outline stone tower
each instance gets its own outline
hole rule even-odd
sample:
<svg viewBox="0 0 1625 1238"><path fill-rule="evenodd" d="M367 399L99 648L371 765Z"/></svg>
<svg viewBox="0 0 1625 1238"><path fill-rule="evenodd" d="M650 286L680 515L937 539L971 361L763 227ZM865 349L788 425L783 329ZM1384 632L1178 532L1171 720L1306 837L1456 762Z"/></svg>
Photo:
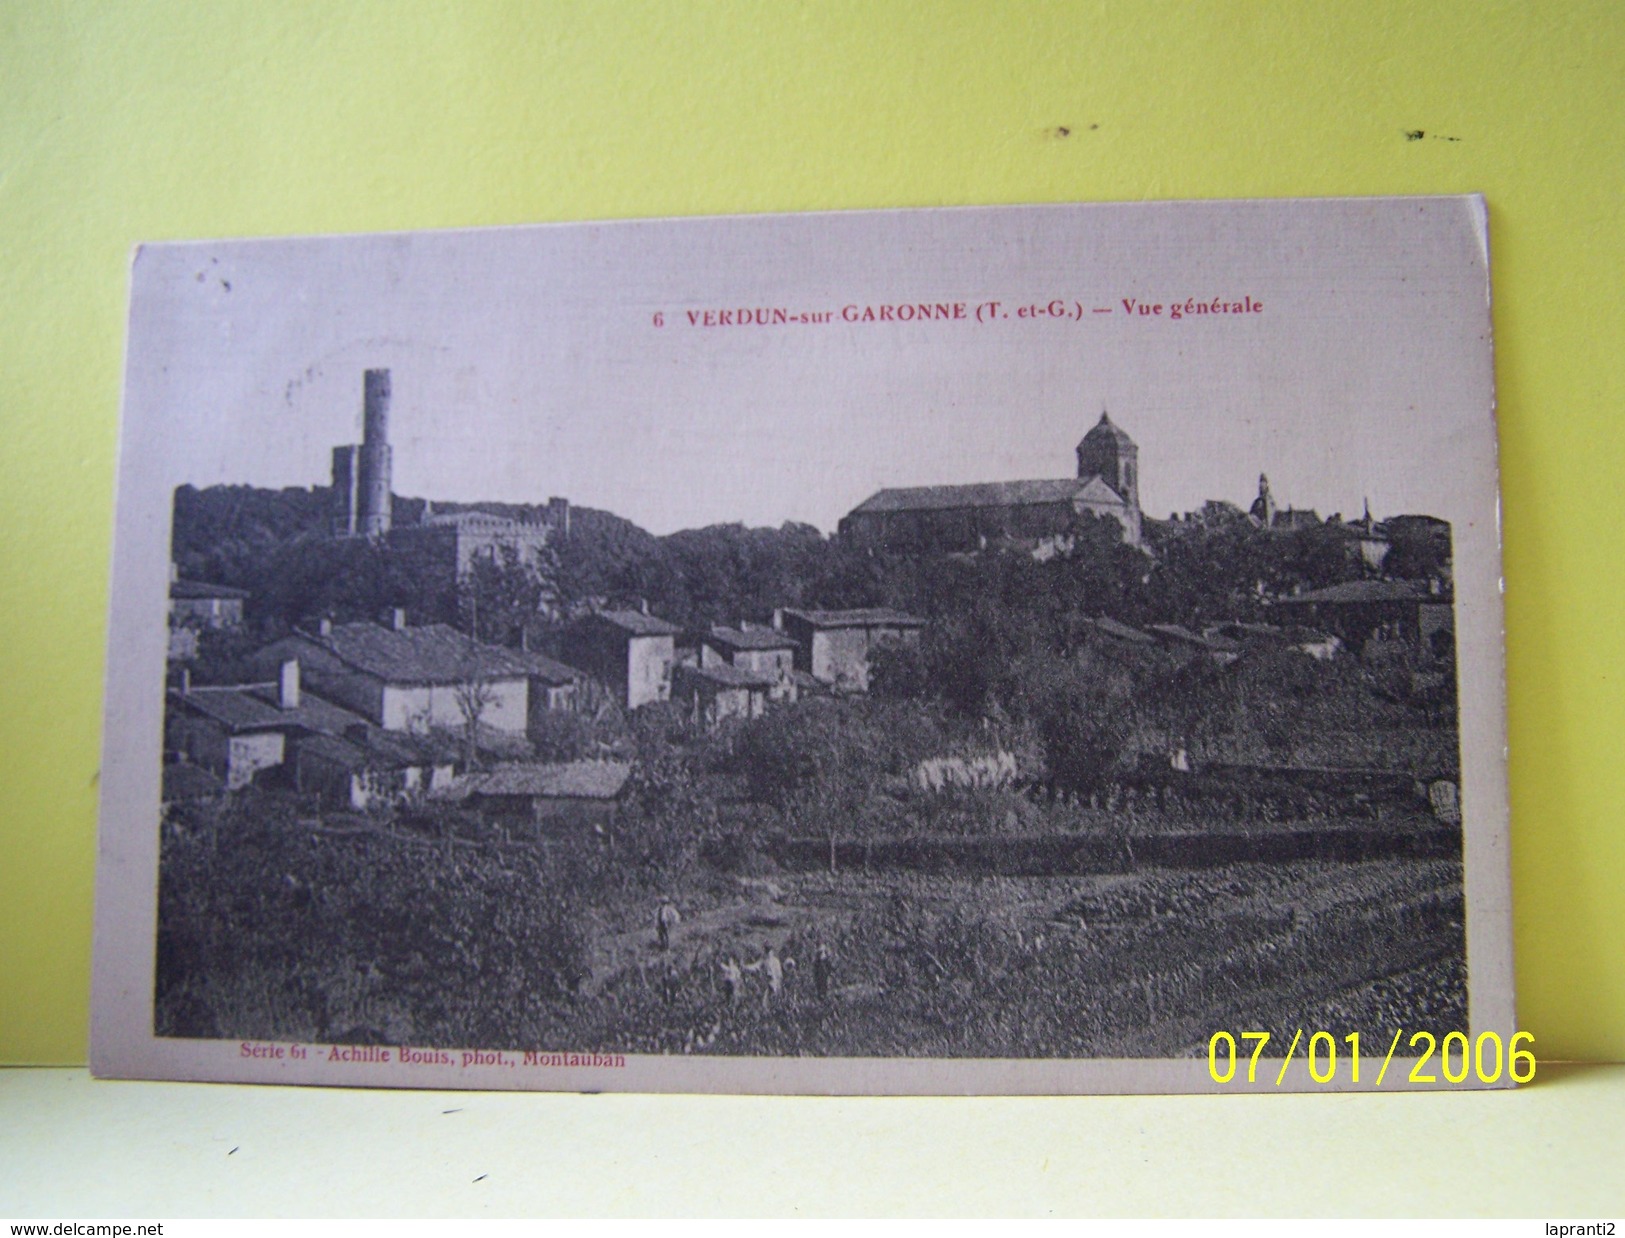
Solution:
<svg viewBox="0 0 1625 1238"><path fill-rule="evenodd" d="M359 458L360 534L375 536L389 532L392 522L392 450L388 442L389 414L391 392L390 371L386 369L368 369L364 376L363 435Z"/></svg>
<svg viewBox="0 0 1625 1238"><path fill-rule="evenodd" d="M1137 446L1127 433L1110 420L1108 413L1103 411L1100 420L1077 445L1078 476L1081 480L1098 474L1137 512L1140 507L1138 488Z"/></svg>
<svg viewBox="0 0 1625 1238"><path fill-rule="evenodd" d="M363 397L363 443L334 447L332 455L332 531L335 536L378 536L388 533L392 525L392 450L387 440L391 390L389 369L373 369L365 371Z"/></svg>

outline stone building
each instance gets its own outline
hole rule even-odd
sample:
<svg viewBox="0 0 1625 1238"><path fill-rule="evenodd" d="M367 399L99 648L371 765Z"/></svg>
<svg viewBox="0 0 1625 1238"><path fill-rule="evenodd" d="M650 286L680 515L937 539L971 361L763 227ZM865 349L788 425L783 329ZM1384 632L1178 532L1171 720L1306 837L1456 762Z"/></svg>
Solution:
<svg viewBox="0 0 1625 1238"><path fill-rule="evenodd" d="M783 610L774 617L782 630L796 642L795 669L809 674L820 683L855 691L868 691L871 653L882 644L917 644L925 621L887 607L846 610Z"/></svg>
<svg viewBox="0 0 1625 1238"><path fill-rule="evenodd" d="M392 489L392 449L389 440L392 377L388 369L365 370L363 386L363 442L335 447L332 453L331 494L332 510L331 531L335 537L384 537L391 546L422 551L426 558L423 569L460 581L481 558L501 565L511 551L520 563L535 566L542 562L542 551L554 538L568 536L570 517L569 501L558 497L550 498L544 513L526 521L478 509L435 513L432 503L425 503L423 514L415 523L397 524Z"/></svg>
<svg viewBox="0 0 1625 1238"><path fill-rule="evenodd" d="M601 682L620 706L629 710L671 697L672 669L676 661L675 639L681 630L677 625L636 610L602 610L582 617L566 628L561 641L561 660Z"/></svg>
<svg viewBox="0 0 1625 1238"><path fill-rule="evenodd" d="M1117 520L1127 545L1141 545L1142 523L1138 483L1138 447L1104 412L1076 447L1077 473L1075 478L883 489L867 499L840 521L839 533L858 544L901 552L979 550L998 543L1052 544L1069 536L1085 513Z"/></svg>
<svg viewBox="0 0 1625 1238"><path fill-rule="evenodd" d="M188 661L198 656L200 632L241 628L244 618L244 604L249 595L245 590L205 582L180 580L172 564L169 589L169 636L167 657L172 661Z"/></svg>
<svg viewBox="0 0 1625 1238"><path fill-rule="evenodd" d="M1441 654L1454 643L1454 600L1438 581L1355 580L1276 599L1272 606L1285 622L1333 633L1352 650L1361 651L1369 639L1392 640L1425 645Z"/></svg>
<svg viewBox="0 0 1625 1238"><path fill-rule="evenodd" d="M461 580L482 560L501 566L508 561L510 553L516 563L537 568L545 565L544 551L569 523L569 502L555 497L549 501L546 520L522 520L478 509L436 513L430 507L418 524L394 526L387 536L390 546L416 550L425 555L424 569Z"/></svg>
<svg viewBox="0 0 1625 1238"><path fill-rule="evenodd" d="M166 744L177 768L196 767L218 778L224 789L235 791L265 776L293 789L317 791L332 805L357 809L450 782L455 754L450 747L382 730L363 717L305 689L298 660L288 659L279 664L275 682L201 687L186 685L170 694L166 719Z"/></svg>
<svg viewBox="0 0 1625 1238"><path fill-rule="evenodd" d="M629 764L612 761L579 761L559 764L514 764L457 778L448 789L434 797L452 802L463 802L509 824L533 827L547 833L590 831L610 834L632 772Z"/></svg>
<svg viewBox="0 0 1625 1238"><path fill-rule="evenodd" d="M466 729L472 711L480 729L521 736L526 732L529 718L530 655L478 642L441 623L408 628L404 614L397 609L388 627L374 623L323 624L314 632L297 632L257 653L256 661L298 660L310 684L322 695L389 731L424 733L435 729Z"/></svg>
<svg viewBox="0 0 1625 1238"><path fill-rule="evenodd" d="M363 443L334 447L332 454L332 530L335 536L381 536L392 528L392 451L388 439L391 392L390 370L370 369L363 376Z"/></svg>
<svg viewBox="0 0 1625 1238"><path fill-rule="evenodd" d="M684 707L696 723L706 727L713 727L730 718L750 719L761 716L775 695L793 684L788 673L767 673L725 663L716 663L709 666L677 666L673 673L672 699Z"/></svg>
<svg viewBox="0 0 1625 1238"><path fill-rule="evenodd" d="M796 640L781 629L764 627L733 628L713 625L700 640L699 665L706 668L725 665L774 677L786 676L795 669Z"/></svg>

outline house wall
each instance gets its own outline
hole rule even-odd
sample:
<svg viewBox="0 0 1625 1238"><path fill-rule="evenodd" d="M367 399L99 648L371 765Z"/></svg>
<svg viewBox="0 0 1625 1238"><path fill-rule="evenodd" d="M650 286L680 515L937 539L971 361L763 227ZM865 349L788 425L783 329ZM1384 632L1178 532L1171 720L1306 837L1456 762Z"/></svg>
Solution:
<svg viewBox="0 0 1625 1238"><path fill-rule="evenodd" d="M216 774L224 780L228 789L234 790L247 785L258 771L283 764L285 757L284 736L279 732L253 732L241 735L230 735L214 721L179 713L169 723L167 741L170 747L185 753L192 762Z"/></svg>
<svg viewBox="0 0 1625 1238"><path fill-rule="evenodd" d="M541 796L514 795L481 797L479 802L486 815L516 825L532 825L541 833L562 833L588 830L613 825L618 809L618 801L613 800Z"/></svg>
<svg viewBox="0 0 1625 1238"><path fill-rule="evenodd" d="M256 732L230 736L228 763L225 778L228 789L234 790L247 785L259 771L282 765L285 754L285 739L281 732Z"/></svg>
<svg viewBox="0 0 1625 1238"><path fill-rule="evenodd" d="M437 728L458 729L466 726L467 720L458 699L458 686L449 684L430 685L383 685L380 723L385 729L418 733ZM509 733L524 733L528 723L528 686L525 677L488 680L485 685L488 702L478 719L481 724Z"/></svg>
<svg viewBox="0 0 1625 1238"><path fill-rule="evenodd" d="M644 704L669 699L671 684L671 671L675 661L675 637L668 636L637 636L629 639L627 649L626 698L627 709L634 709Z"/></svg>
<svg viewBox="0 0 1625 1238"><path fill-rule="evenodd" d="M764 674L775 675L782 673L787 673L793 669L794 651L790 649L777 649L773 650L742 650L737 653L733 665L738 668Z"/></svg>
<svg viewBox="0 0 1625 1238"><path fill-rule="evenodd" d="M809 669L815 678L828 683L845 685L867 691L868 686L869 656L875 646L884 643L917 644L919 636L918 628L886 625L822 630L814 631L810 644Z"/></svg>
<svg viewBox="0 0 1625 1238"><path fill-rule="evenodd" d="M551 685L533 678L529 683L528 706L531 725L535 725L542 717L550 713L574 711L577 703L577 690L575 684Z"/></svg>
<svg viewBox="0 0 1625 1238"><path fill-rule="evenodd" d="M687 708L692 711L695 721L707 727L712 727L729 718L748 719L758 717L765 711L767 703L767 690L744 687L732 687L710 684L700 680L690 680L678 690Z"/></svg>

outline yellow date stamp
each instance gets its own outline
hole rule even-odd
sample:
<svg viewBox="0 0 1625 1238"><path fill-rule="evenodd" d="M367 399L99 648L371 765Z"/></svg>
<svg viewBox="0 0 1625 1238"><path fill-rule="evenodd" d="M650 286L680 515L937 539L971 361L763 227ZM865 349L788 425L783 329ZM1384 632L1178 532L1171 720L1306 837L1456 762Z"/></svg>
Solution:
<svg viewBox="0 0 1625 1238"><path fill-rule="evenodd" d="M1406 1043L1414 1059L1406 1079L1412 1084L1494 1084L1505 1078L1522 1085L1533 1080L1536 1068L1533 1034L1522 1030L1505 1042L1497 1031L1486 1031L1471 1039L1462 1031L1453 1031L1440 1038L1430 1031L1413 1031ZM1315 1083L1331 1085L1338 1079L1339 1066L1345 1062L1347 1083L1361 1084L1361 1034L1353 1031L1340 1038L1327 1031L1306 1032L1296 1029L1275 1072L1274 1084L1281 1087L1302 1043L1309 1076ZM1207 1055L1210 1077L1218 1084L1236 1083L1243 1072L1246 1083L1257 1083L1262 1062L1266 1077L1277 1061L1265 1058L1273 1037L1268 1031L1231 1032L1220 1029L1209 1038ZM1382 1087L1406 1032L1395 1029L1372 1087Z"/></svg>

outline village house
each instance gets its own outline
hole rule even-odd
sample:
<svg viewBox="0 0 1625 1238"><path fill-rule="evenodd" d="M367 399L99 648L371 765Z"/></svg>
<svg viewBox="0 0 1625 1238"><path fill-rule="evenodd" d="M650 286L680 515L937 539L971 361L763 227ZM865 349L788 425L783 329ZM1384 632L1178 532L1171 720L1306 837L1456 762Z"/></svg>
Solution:
<svg viewBox="0 0 1625 1238"><path fill-rule="evenodd" d="M621 707L631 710L649 703L670 699L672 671L676 661L675 640L681 628L664 620L636 610L600 610L578 619L565 630L561 643L561 659L601 682Z"/></svg>
<svg viewBox="0 0 1625 1238"><path fill-rule="evenodd" d="M775 615L775 625L796 642L795 669L807 673L821 683L853 691L868 691L871 653L884 644L917 645L925 621L887 607L844 610L782 610Z"/></svg>
<svg viewBox="0 0 1625 1238"><path fill-rule="evenodd" d="M445 802L463 803L506 823L533 826L547 834L586 830L608 833L614 823L631 774L630 764L613 761L578 761L553 764L512 764L462 776L432 798Z"/></svg>
<svg viewBox="0 0 1625 1238"><path fill-rule="evenodd" d="M290 659L282 663L274 683L191 687L189 683L170 694L166 731L166 745L177 758L169 768L205 770L225 790L238 790L272 771L283 786L321 792L328 802L361 810L379 798L388 800L450 782L454 756L450 748L387 733L362 717L304 689L298 661ZM177 795L202 785L194 775L177 773L171 776L166 768L166 788L172 780Z"/></svg>
<svg viewBox="0 0 1625 1238"><path fill-rule="evenodd" d="M769 627L752 627L732 628L713 625L702 638L700 645L700 665L707 667L725 665L769 675L789 672L794 669L795 640L781 630Z"/></svg>
<svg viewBox="0 0 1625 1238"><path fill-rule="evenodd" d="M1425 646L1437 654L1452 646L1454 635L1454 600L1438 579L1427 581L1356 580L1275 599L1273 605L1286 622L1331 632L1354 651L1362 650L1369 639L1394 640Z"/></svg>
<svg viewBox="0 0 1625 1238"><path fill-rule="evenodd" d="M508 651L526 665L529 682L528 697L530 727L535 728L548 714L577 711L582 705L582 691L586 676L576 669L545 655L528 651Z"/></svg>
<svg viewBox="0 0 1625 1238"><path fill-rule="evenodd" d="M681 704L698 725L714 727L729 718L751 719L761 715L777 692L794 688L788 672L770 674L722 663L709 666L677 666L673 674L672 699Z"/></svg>
<svg viewBox="0 0 1625 1238"><path fill-rule="evenodd" d="M403 611L395 610L389 626L363 622L336 625L323 621L316 631L300 631L274 643L256 655L256 663L297 659L314 690L386 730L421 733L436 729L467 729L472 720L482 730L523 737L528 727L532 656L479 642L442 623L409 628Z"/></svg>
<svg viewBox="0 0 1625 1238"><path fill-rule="evenodd" d="M770 627L742 626L738 628L713 626L700 641L698 664L706 669L724 666L766 677L772 684L768 698L775 702L796 700L798 688L795 670L796 641L781 630Z"/></svg>
<svg viewBox="0 0 1625 1238"><path fill-rule="evenodd" d="M192 660L198 655L198 632L241 628L244 617L244 604L249 595L247 591L223 585L179 579L175 564L171 564L168 609L169 637L167 657L172 661Z"/></svg>
<svg viewBox="0 0 1625 1238"><path fill-rule="evenodd" d="M362 811L380 804L391 804L452 785L460 747L446 736L415 735L386 731L362 722L349 726L342 736L325 733L295 738L292 742L293 787L300 791L316 793L326 806Z"/></svg>
<svg viewBox="0 0 1625 1238"><path fill-rule="evenodd" d="M241 627L244 616L244 603L249 595L247 591L226 586L176 578L169 585L169 620L172 627L186 625L194 628L214 630Z"/></svg>
<svg viewBox="0 0 1625 1238"><path fill-rule="evenodd" d="M277 682L241 685L192 687L183 675L182 686L170 692L166 714L166 749L181 761L203 768L221 780L226 790L237 790L252 783L261 772L284 766L288 753L290 734L318 732L328 725L342 729L354 717L341 710L335 718L320 717L330 706L302 692L297 662L284 663Z"/></svg>

